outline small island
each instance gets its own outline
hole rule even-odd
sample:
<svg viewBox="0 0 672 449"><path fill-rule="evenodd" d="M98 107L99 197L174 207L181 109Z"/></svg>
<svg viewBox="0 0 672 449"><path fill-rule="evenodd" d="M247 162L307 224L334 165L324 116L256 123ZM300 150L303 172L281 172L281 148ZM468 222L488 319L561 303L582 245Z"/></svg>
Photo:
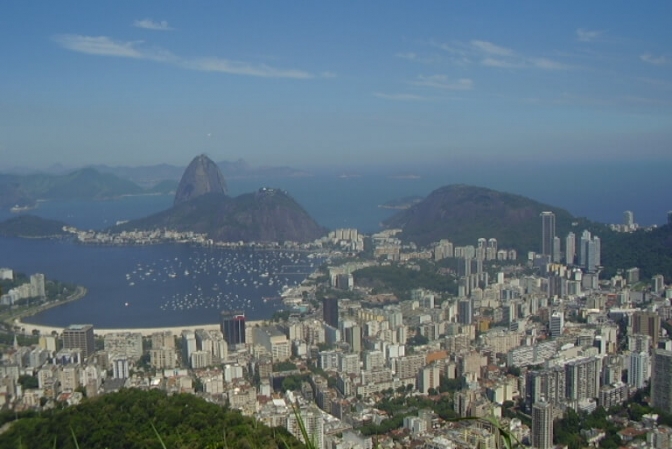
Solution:
<svg viewBox="0 0 672 449"><path fill-rule="evenodd" d="M409 196L393 200L392 200L378 206L379 208L388 209L401 210L405 210L422 201L424 197L418 196Z"/></svg>

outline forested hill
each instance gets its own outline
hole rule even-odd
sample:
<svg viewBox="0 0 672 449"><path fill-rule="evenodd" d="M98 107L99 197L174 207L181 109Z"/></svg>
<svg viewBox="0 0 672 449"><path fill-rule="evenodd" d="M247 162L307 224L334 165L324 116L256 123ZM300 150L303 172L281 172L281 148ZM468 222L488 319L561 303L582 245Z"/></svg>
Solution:
<svg viewBox="0 0 672 449"><path fill-rule="evenodd" d="M657 274L664 274L666 282L672 278L672 226L665 225L651 230L641 230L631 233L604 232L600 234L602 253L602 263L605 267L604 277L609 277L616 273L616 269L625 269L638 266L642 279L648 279Z"/></svg>
<svg viewBox="0 0 672 449"><path fill-rule="evenodd" d="M541 203L525 197L480 187L464 185L450 185L438 189L429 194L424 200L384 221L386 227L403 229L402 239L416 243L423 246L441 239L449 239L459 245L474 245L478 238L496 238L500 246L506 248L513 248L519 251L540 251L541 234L540 213L544 211L554 212L556 217L556 234L563 237L571 230L580 232L588 221L573 216L566 210Z"/></svg>
<svg viewBox="0 0 672 449"><path fill-rule="evenodd" d="M500 248L515 248L521 257L528 251L540 251L541 233L540 212L551 211L556 215L556 235L562 239L562 246L564 251L564 239L571 230L576 236L578 246L582 231L587 230L600 237L603 269L602 277L611 277L620 270L636 267L640 268L642 279L663 273L666 279L672 279L672 226L666 225L650 230L641 230L631 233L621 233L613 231L606 225L574 216L568 211L521 196L480 187L461 185L452 185L436 189L422 201L384 221L386 227L402 229L401 239L424 246L442 239L448 239L458 245L475 245L478 238L496 238Z"/></svg>
<svg viewBox="0 0 672 449"><path fill-rule="evenodd" d="M63 237L71 235L63 230L63 226L68 226L63 222L55 220L47 219L28 214L11 218L4 221L0 222L0 236L36 238L57 237Z"/></svg>
<svg viewBox="0 0 672 449"><path fill-rule="evenodd" d="M192 448L299 448L304 446L282 428L271 429L235 411L231 411L192 395L182 394L169 396L158 390L143 391L136 389L130 389L87 400L77 406L43 412L34 417L21 419L13 424L8 431L0 435L0 449L15 449L20 447L34 449L49 449L55 447L62 449L91 448L128 449Z"/></svg>

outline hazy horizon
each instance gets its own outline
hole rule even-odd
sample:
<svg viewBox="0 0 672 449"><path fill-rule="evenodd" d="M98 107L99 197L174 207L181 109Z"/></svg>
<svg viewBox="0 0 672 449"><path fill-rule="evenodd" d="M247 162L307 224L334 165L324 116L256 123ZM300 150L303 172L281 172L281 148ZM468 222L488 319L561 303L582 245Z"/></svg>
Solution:
<svg viewBox="0 0 672 449"><path fill-rule="evenodd" d="M0 172L18 166L45 168L57 163L74 167L92 164L139 166L160 163L184 165L201 152L218 161L242 158L256 166L337 167L499 163L516 160L528 162L645 161L672 164L672 31L667 23L672 7L668 2L527 3L517 2L391 4L387 2L295 4L267 2L234 5L210 1L194 5L176 2L114 4L40 1L7 3L0 15L0 50L4 56L0 80Z"/></svg>

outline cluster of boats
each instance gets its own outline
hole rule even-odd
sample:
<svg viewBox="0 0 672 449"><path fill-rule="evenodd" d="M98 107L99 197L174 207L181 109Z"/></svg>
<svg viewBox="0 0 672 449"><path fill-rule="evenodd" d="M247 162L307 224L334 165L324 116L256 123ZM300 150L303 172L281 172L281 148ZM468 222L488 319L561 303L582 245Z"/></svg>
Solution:
<svg viewBox="0 0 672 449"><path fill-rule="evenodd" d="M316 269L318 262L314 255L301 252L282 251L226 250L205 250L194 251L184 258L179 257L159 259L153 262L137 263L132 271L125 275L129 287L140 288L152 287L149 291L161 296L160 309L167 312L175 312L191 310L217 310L234 309L249 312L264 308L275 309L283 304L279 302L267 305L269 298L276 299L290 288L297 285Z"/></svg>

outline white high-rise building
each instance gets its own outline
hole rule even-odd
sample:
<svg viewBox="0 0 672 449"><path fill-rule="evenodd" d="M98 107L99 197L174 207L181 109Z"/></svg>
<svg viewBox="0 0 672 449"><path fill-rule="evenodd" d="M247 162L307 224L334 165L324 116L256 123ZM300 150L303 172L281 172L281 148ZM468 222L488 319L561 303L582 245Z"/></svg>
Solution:
<svg viewBox="0 0 672 449"><path fill-rule="evenodd" d="M190 362L192 353L198 350L196 337L194 331L184 330L182 333L182 340L183 338L182 346L183 352L182 356L184 365L187 366Z"/></svg>
<svg viewBox="0 0 672 449"><path fill-rule="evenodd" d="M564 313L561 311L556 311L551 314L550 320L550 325L549 325L552 338L557 338L562 335L564 328Z"/></svg>
<svg viewBox="0 0 672 449"><path fill-rule="evenodd" d="M561 261L561 240L559 237L555 236L553 239L553 247L552 262L555 263L560 263Z"/></svg>
<svg viewBox="0 0 672 449"><path fill-rule="evenodd" d="M650 377L650 357L648 352L639 352L631 353L628 370L628 384L632 387L636 389L644 388Z"/></svg>
<svg viewBox="0 0 672 449"><path fill-rule="evenodd" d="M126 379L130 377L129 370L129 363L127 357L121 357L113 360L113 379Z"/></svg>
<svg viewBox="0 0 672 449"><path fill-rule="evenodd" d="M665 290L664 276L660 274L659 274L652 277L653 289L654 293L660 293Z"/></svg>
<svg viewBox="0 0 672 449"><path fill-rule="evenodd" d="M532 405L532 423L531 436L530 438L532 447L536 449L549 449L553 448L553 408L550 402L539 402Z"/></svg>
<svg viewBox="0 0 672 449"><path fill-rule="evenodd" d="M580 266L585 267L588 262L588 246L587 248L588 243L592 238L590 231L584 230L580 239L579 252L579 262Z"/></svg>
<svg viewBox="0 0 672 449"><path fill-rule="evenodd" d="M30 277L31 295L35 297L46 297L45 288L45 278L43 274L36 273L38 274L31 275Z"/></svg>
<svg viewBox="0 0 672 449"><path fill-rule="evenodd" d="M573 265L575 261L576 253L576 238L575 233L571 232L566 236L565 246L566 250L565 251L565 260L567 265Z"/></svg>
<svg viewBox="0 0 672 449"><path fill-rule="evenodd" d="M298 414L303 423L307 434L314 444L314 447L318 449L324 449L324 420L320 410L315 407L308 408L302 408ZM286 426L287 430L304 443L306 443L299 421L295 413L289 413L287 417Z"/></svg>

